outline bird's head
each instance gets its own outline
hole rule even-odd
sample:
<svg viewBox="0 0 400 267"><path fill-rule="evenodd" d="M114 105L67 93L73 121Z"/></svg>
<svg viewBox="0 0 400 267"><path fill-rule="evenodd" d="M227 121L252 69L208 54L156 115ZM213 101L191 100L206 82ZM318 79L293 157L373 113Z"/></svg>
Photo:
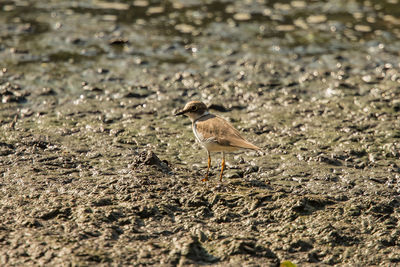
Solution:
<svg viewBox="0 0 400 267"><path fill-rule="evenodd" d="M183 109L179 110L175 115L176 116L181 115L185 115L187 116L193 121L202 116L208 113L208 109L206 105L202 102L198 101L190 101L192 102L188 102Z"/></svg>

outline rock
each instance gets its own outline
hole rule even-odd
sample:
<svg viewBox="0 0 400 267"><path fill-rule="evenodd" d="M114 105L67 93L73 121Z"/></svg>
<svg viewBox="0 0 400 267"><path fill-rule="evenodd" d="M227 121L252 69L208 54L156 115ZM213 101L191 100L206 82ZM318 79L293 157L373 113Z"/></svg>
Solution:
<svg viewBox="0 0 400 267"><path fill-rule="evenodd" d="M312 242L301 240L297 240L297 241L290 244L289 251L290 252L292 253L302 251L300 252L307 251L308 251L313 248Z"/></svg>
<svg viewBox="0 0 400 267"><path fill-rule="evenodd" d="M141 165L154 166L155 166L160 170L167 173L171 171L169 167L166 162L160 160L156 154L152 151L148 150L150 151L142 151L135 155L134 159L134 163L133 165L137 167Z"/></svg>
<svg viewBox="0 0 400 267"><path fill-rule="evenodd" d="M142 206L136 214L141 218L143 219L152 217L158 214L159 214L159 210L157 206Z"/></svg>
<svg viewBox="0 0 400 267"><path fill-rule="evenodd" d="M29 219L23 222L22 223L23 226L27 227L36 228L41 227L44 225L41 222L35 219Z"/></svg>
<svg viewBox="0 0 400 267"><path fill-rule="evenodd" d="M99 198L101 199L93 200L91 204L96 207L108 206L113 204L111 199L109 198Z"/></svg>
<svg viewBox="0 0 400 267"><path fill-rule="evenodd" d="M56 207L58 208L54 208L48 211L45 211L38 215L38 219L39 218L43 220L49 220L57 218L68 218L71 214L71 210L70 208L66 208Z"/></svg>
<svg viewBox="0 0 400 267"><path fill-rule="evenodd" d="M169 254L169 257L172 264L176 264L179 266L184 266L188 264L204 264L216 262L218 258L210 254L202 245L199 241L197 237L193 236L186 236L182 238L174 238L172 241L172 248Z"/></svg>

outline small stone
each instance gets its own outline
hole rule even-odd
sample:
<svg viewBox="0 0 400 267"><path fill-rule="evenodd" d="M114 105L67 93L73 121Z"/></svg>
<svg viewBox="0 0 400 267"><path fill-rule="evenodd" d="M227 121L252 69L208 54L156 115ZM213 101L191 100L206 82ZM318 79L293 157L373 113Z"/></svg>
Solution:
<svg viewBox="0 0 400 267"><path fill-rule="evenodd" d="M277 31L287 32L295 30L295 26L293 25L278 25L276 28Z"/></svg>
<svg viewBox="0 0 400 267"><path fill-rule="evenodd" d="M175 29L183 33L193 33L195 31L195 27L191 25L185 24L179 24L175 26Z"/></svg>
<svg viewBox="0 0 400 267"><path fill-rule="evenodd" d="M149 15L152 15L159 14L164 12L164 7L160 6L156 6L148 8L147 12L145 12Z"/></svg>
<svg viewBox="0 0 400 267"><path fill-rule="evenodd" d="M327 19L328 18L324 15L312 15L307 18L307 22L311 24L317 24L325 22Z"/></svg>
<svg viewBox="0 0 400 267"><path fill-rule="evenodd" d="M135 0L134 2L133 0L133 5L139 7L145 7L149 5L149 2L145 0Z"/></svg>
<svg viewBox="0 0 400 267"><path fill-rule="evenodd" d="M39 94L41 96L57 95L56 94L56 93L53 89L48 87L44 87Z"/></svg>
<svg viewBox="0 0 400 267"><path fill-rule="evenodd" d="M363 32L371 32L372 30L370 26L366 25L355 25L355 27L354 27L356 31Z"/></svg>
<svg viewBox="0 0 400 267"><path fill-rule="evenodd" d="M246 21L251 19L251 14L249 13L237 13L232 17L236 20L241 21Z"/></svg>
<svg viewBox="0 0 400 267"><path fill-rule="evenodd" d="M109 70L107 69L102 68L98 68L97 71L97 73L101 74L105 74L109 72Z"/></svg>

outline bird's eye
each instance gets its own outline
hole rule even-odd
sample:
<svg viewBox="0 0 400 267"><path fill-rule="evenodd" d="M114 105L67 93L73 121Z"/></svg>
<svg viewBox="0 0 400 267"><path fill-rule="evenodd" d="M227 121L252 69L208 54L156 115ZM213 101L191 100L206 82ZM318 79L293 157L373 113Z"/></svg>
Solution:
<svg viewBox="0 0 400 267"><path fill-rule="evenodd" d="M197 106L194 106L190 109L193 111L197 111Z"/></svg>

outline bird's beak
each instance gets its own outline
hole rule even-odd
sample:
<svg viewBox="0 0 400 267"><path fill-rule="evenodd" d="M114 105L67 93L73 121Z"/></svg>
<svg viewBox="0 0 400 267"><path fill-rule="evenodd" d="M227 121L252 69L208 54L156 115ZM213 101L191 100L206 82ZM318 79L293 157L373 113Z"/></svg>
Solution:
<svg viewBox="0 0 400 267"><path fill-rule="evenodd" d="M184 110L182 110L178 111L175 115L176 116L182 115L186 113L188 111Z"/></svg>

